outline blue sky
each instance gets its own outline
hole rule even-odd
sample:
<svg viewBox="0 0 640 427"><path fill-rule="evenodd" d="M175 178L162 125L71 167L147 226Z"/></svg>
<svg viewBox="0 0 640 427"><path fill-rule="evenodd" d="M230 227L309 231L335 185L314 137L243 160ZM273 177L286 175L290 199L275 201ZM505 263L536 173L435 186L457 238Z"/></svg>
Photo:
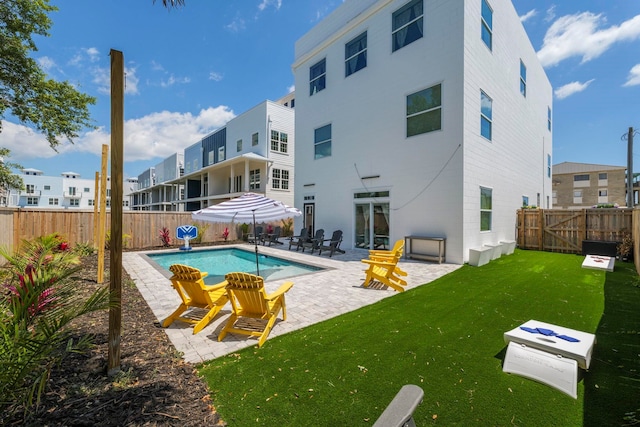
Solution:
<svg viewBox="0 0 640 427"><path fill-rule="evenodd" d="M60 10L51 14L53 25L49 37L36 39L39 50L33 55L52 78L69 81L82 91L96 97L98 103L90 108L96 129L83 132L73 145L65 143L55 153L44 138L8 117L3 122L0 145L12 151L10 160L51 175L74 171L91 180L100 167L101 145L109 143L110 109L109 89L110 49L123 51L126 76L125 107L125 177L134 177L168 156L196 142L203 136L266 99L276 100L293 89L292 65L295 41L343 2L339 0L186 0L186 7L168 10L151 0L51 0ZM512 0L554 89L553 122L553 164L567 161L626 166L627 143L620 138L631 126L640 130L640 0L584 0L578 1ZM634 164L640 165L640 146L634 156Z"/></svg>

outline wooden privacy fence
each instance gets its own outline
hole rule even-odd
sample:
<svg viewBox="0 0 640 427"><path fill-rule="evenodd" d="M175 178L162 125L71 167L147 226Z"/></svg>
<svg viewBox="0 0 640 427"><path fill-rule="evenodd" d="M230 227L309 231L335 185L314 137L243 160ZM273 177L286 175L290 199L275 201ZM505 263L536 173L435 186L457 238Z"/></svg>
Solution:
<svg viewBox="0 0 640 427"><path fill-rule="evenodd" d="M597 207L592 209L568 210L523 209L517 211L517 244L519 248L568 253L581 253L583 240L610 241L621 242L625 233L632 233L636 247L638 242L637 234L634 230L633 209L621 208L602 209Z"/></svg>
<svg viewBox="0 0 640 427"><path fill-rule="evenodd" d="M58 233L63 236L73 245L80 243L98 246L94 239L94 221L99 221L92 211L69 211L19 210L7 208L0 208L0 245L11 250L18 247L21 241L54 233ZM169 229L173 245L182 245L182 240L176 241L176 230L179 225L196 225L202 234L201 243L208 243L218 242L224 240L223 233L226 227L229 231L228 240L235 240L241 237L240 224L203 222L191 220L191 212L172 212L124 211L123 216L123 222L122 226L124 247L128 249L138 249L161 246L160 231L164 226ZM108 231L110 224L110 214L107 213L106 226Z"/></svg>

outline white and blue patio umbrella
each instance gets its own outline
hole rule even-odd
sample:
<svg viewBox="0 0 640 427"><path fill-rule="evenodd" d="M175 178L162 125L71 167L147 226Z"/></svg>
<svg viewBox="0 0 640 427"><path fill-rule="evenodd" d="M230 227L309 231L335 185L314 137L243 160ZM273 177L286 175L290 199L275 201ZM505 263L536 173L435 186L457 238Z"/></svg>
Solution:
<svg viewBox="0 0 640 427"><path fill-rule="evenodd" d="M259 274L258 249L256 231L256 223L273 221L300 216L301 214L300 210L280 202L255 193L246 193L241 196L205 208L192 213L192 219L197 221L220 222L253 223L256 260L256 270L258 276Z"/></svg>

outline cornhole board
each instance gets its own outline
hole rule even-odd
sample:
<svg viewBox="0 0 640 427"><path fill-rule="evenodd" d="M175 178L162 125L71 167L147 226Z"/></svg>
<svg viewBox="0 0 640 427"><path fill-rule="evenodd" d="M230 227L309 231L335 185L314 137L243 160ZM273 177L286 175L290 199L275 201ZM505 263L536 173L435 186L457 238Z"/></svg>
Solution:
<svg viewBox="0 0 640 427"><path fill-rule="evenodd" d="M504 333L504 340L508 345L503 367L504 372L516 374L551 386L577 399L578 368L588 369L596 340L595 335L534 320L530 320L510 331ZM549 329L560 335L565 335L578 339L578 342L572 342L553 336L531 333L520 328L522 327L534 329L539 328Z"/></svg>
<svg viewBox="0 0 640 427"><path fill-rule="evenodd" d="M582 268L601 270L612 272L614 271L615 259L614 257L597 255L586 255L584 260L582 264Z"/></svg>

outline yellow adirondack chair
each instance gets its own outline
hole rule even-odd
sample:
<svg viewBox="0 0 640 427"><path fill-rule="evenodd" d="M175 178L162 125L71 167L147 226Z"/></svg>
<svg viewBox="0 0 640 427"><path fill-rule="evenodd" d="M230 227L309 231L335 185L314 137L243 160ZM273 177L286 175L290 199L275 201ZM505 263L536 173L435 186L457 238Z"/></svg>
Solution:
<svg viewBox="0 0 640 427"><path fill-rule="evenodd" d="M399 277L408 274L397 265L403 253L404 241L398 240L391 251L374 251L370 251L370 257L361 261L369 266L365 272L366 276L362 287L368 287L375 282L379 282L399 292L403 292L407 282Z"/></svg>
<svg viewBox="0 0 640 427"><path fill-rule="evenodd" d="M170 271L174 274L170 279L174 288L178 293L182 301L178 308L168 317L163 321L162 326L167 327L177 320L195 325L193 329L193 334L198 333L212 321L229 299L225 288L227 284L226 280L216 285L206 285L202 279L209 274L192 267L180 264L175 264L170 266ZM199 319L191 317L183 317L180 315L190 308L199 308L209 310L203 317Z"/></svg>
<svg viewBox="0 0 640 427"><path fill-rule="evenodd" d="M232 313L225 326L218 336L218 341L222 341L228 332L258 337L258 348L263 345L275 323L278 314L282 309L282 319L286 321L286 314L285 293L293 286L293 282L283 283L275 292L268 295L265 290L263 277L241 272L233 272L225 276L228 283L226 287L232 306ZM255 324L245 325L246 319L241 318L257 319L265 323L261 332Z"/></svg>

